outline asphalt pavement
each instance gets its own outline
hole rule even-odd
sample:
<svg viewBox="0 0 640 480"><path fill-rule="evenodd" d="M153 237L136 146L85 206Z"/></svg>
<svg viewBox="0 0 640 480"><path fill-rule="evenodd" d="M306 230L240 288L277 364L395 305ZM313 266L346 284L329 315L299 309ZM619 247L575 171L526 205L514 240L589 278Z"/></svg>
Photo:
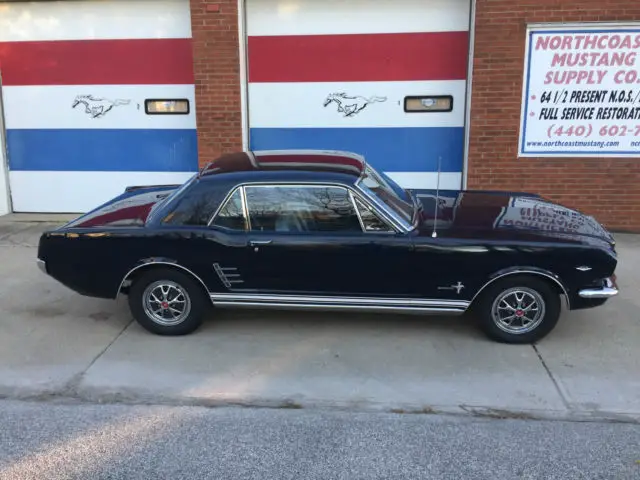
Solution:
<svg viewBox="0 0 640 480"><path fill-rule="evenodd" d="M225 311L212 317L201 330L187 337L163 338L148 333L133 323L124 298L117 301L83 298L41 273L35 265L37 238L46 224L0 220L0 297L3 308L0 325L0 397L17 399L63 397L94 401L206 406L236 404L252 406L348 409L352 411L409 411L536 418L640 420L640 235L619 235L620 266L617 274L622 293L601 308L564 314L557 328L535 347L502 345L489 341L466 319L392 315L242 311Z"/></svg>
<svg viewBox="0 0 640 480"><path fill-rule="evenodd" d="M500 480L527 479L553 480L594 479L628 480L640 478L640 425L605 423L571 423L559 421L487 420L442 416L262 409L103 405L58 405L47 403L0 402L0 480L111 479L255 479L259 480L404 479Z"/></svg>

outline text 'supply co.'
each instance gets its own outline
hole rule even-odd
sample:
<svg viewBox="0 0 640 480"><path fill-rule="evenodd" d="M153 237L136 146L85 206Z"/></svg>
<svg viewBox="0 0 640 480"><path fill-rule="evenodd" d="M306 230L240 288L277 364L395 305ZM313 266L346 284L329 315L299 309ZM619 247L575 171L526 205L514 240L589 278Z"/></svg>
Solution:
<svg viewBox="0 0 640 480"><path fill-rule="evenodd" d="M614 84L640 84L640 74L635 67L637 58L637 51L640 47L640 35L590 35L583 35L555 35L541 36L536 39L535 50L547 50L556 51L551 62L551 68L560 67L560 70L551 70L546 73L544 83L559 85L593 85L602 84L608 75L612 75ZM621 67L617 70L612 72L611 67ZM573 52L569 50L584 50L581 52Z"/></svg>

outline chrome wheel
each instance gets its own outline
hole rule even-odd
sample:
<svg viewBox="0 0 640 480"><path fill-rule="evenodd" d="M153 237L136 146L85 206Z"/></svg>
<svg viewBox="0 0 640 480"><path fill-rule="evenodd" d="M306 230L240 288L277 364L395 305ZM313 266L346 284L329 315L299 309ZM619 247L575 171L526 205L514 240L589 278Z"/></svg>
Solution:
<svg viewBox="0 0 640 480"><path fill-rule="evenodd" d="M143 306L145 313L151 320L160 325L167 326L173 326L182 323L188 316L191 310L191 301L188 294L185 289L175 282L168 280L160 280L148 285L143 294Z"/></svg>
<svg viewBox="0 0 640 480"><path fill-rule="evenodd" d="M545 315L545 303L541 295L534 290L526 287L515 287L504 291L494 299L491 311L492 319L496 326L505 332L512 334L523 334L531 331L538 327L543 320Z"/></svg>

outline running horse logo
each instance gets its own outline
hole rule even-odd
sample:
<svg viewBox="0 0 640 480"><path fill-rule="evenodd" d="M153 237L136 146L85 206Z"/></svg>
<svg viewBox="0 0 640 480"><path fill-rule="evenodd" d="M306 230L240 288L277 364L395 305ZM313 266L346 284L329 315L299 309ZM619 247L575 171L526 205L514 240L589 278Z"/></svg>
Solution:
<svg viewBox="0 0 640 480"><path fill-rule="evenodd" d="M369 98L366 98L362 96L350 96L343 92L336 92L328 95L324 102L324 107L326 107L334 101L338 106L337 111L343 113L345 117L351 117L356 115L372 103L384 102L388 99L384 97L373 96Z"/></svg>
<svg viewBox="0 0 640 480"><path fill-rule="evenodd" d="M79 105L84 105L85 109L85 113L89 114L93 118L100 118L102 117L116 106L126 105L130 104L131 100L125 100L121 99L111 100L103 98L98 98L91 95L77 95L72 105L74 109Z"/></svg>

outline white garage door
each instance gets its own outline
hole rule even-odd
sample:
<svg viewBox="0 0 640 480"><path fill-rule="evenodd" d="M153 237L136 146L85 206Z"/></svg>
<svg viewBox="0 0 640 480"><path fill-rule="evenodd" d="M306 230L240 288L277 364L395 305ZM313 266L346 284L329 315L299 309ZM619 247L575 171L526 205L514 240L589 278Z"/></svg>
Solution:
<svg viewBox="0 0 640 480"><path fill-rule="evenodd" d="M197 160L189 0L158 0L98 1L0 2L0 67L3 81L2 94L4 106L10 187L13 210L19 212L84 212L118 194L128 185L180 182L197 170ZM182 99L181 107L189 104L189 111L176 111L167 100Z"/></svg>
<svg viewBox="0 0 640 480"><path fill-rule="evenodd" d="M248 58L248 99L250 134L250 147L255 150L288 149L323 149L351 151L365 156L372 165L408 188L435 188L438 165L441 169L441 188L457 189L461 187L464 150L465 103L468 56L469 0L246 0L246 19Z"/></svg>

